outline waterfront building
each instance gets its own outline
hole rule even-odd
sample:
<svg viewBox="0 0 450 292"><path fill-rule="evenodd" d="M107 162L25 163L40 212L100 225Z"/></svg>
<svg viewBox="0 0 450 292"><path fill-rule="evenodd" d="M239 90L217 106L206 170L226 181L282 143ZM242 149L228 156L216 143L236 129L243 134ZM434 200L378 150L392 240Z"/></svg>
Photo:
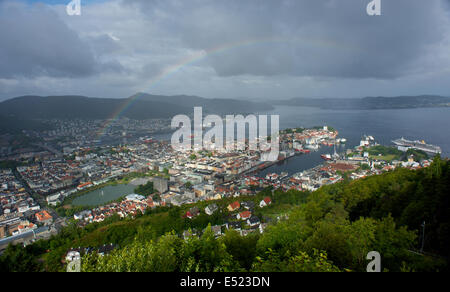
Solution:
<svg viewBox="0 0 450 292"><path fill-rule="evenodd" d="M158 192L162 194L163 193L167 192L169 190L168 185L168 180L164 178L155 177L153 180L154 187Z"/></svg>

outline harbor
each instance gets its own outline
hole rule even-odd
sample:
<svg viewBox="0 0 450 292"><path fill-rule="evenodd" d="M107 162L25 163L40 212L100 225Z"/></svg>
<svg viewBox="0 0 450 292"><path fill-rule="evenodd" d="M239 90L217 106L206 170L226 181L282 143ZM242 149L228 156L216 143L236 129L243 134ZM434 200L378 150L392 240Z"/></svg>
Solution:
<svg viewBox="0 0 450 292"><path fill-rule="evenodd" d="M430 163L432 159L424 159L420 157L416 157L408 150L413 147L396 149L397 144L394 143L395 146L384 146L379 144L373 136L368 135L364 135L361 139L359 144L352 148L346 148L345 145L332 142L325 142L317 143L317 150L313 151L295 151L296 155L288 159L277 162L271 163L262 169L254 171L247 176L247 180L259 182L267 186L272 186L277 189L282 189L286 191L290 189L313 191L318 190L322 185L333 184L342 181L346 177L352 179L356 179L392 170L399 167L415 169L423 167L427 167ZM386 151L396 151L397 155L390 159L391 156L375 155L374 149L383 149ZM431 156L424 155L431 158L433 153L428 152ZM424 150L417 149L419 154ZM439 147L431 145L435 149Z"/></svg>

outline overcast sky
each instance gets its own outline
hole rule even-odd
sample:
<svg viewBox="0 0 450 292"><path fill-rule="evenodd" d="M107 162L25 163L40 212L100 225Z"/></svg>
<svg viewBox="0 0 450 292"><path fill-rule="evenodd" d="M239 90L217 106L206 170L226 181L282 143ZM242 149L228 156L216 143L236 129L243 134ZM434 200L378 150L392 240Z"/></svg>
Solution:
<svg viewBox="0 0 450 292"><path fill-rule="evenodd" d="M437 94L450 96L450 0L382 0L382 16L367 16L366 7L370 0L112 0L82 0L81 16L68 16L65 7L71 0L25 1L0 0L0 100L21 95L66 95L71 94L114 98L127 97L137 92L168 95L185 94L216 98L278 99L296 97L350 97Z"/></svg>

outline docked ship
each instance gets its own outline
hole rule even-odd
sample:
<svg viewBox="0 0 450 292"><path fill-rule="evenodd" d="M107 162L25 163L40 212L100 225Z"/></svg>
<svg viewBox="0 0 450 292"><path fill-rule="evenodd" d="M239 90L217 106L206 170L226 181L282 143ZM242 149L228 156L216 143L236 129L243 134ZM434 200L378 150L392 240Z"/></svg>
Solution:
<svg viewBox="0 0 450 292"><path fill-rule="evenodd" d="M278 174L274 173L270 173L266 175L265 179L270 181L274 181L278 180L279 176Z"/></svg>
<svg viewBox="0 0 450 292"><path fill-rule="evenodd" d="M305 153L306 154L312 152L310 150L304 149L296 149L296 152Z"/></svg>
<svg viewBox="0 0 450 292"><path fill-rule="evenodd" d="M321 157L322 159L327 160L331 160L332 158L330 154L322 154Z"/></svg>
<svg viewBox="0 0 450 292"><path fill-rule="evenodd" d="M425 143L425 141L412 141L402 138L391 141L396 145L397 145L399 150L403 151L407 151L409 149L413 149L420 150L425 152L434 154L438 154L442 153L441 147Z"/></svg>
<svg viewBox="0 0 450 292"><path fill-rule="evenodd" d="M317 151L319 149L319 145L315 144L310 144L305 147L308 148L310 150Z"/></svg>
<svg viewBox="0 0 450 292"><path fill-rule="evenodd" d="M288 177L290 175L286 172L281 172L280 176L280 180L282 180Z"/></svg>

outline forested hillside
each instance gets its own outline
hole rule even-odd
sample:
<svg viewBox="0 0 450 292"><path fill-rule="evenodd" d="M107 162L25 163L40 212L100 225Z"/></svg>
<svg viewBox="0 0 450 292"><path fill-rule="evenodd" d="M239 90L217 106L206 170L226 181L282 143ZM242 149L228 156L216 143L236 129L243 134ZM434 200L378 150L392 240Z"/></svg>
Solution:
<svg viewBox="0 0 450 292"><path fill-rule="evenodd" d="M313 193L272 191L268 189L256 196L238 199L259 201L263 196L271 196L273 204L257 212L259 217L273 219L263 234L254 233L242 238L236 231L227 231L224 236L216 238L207 225L222 224L220 215L209 217L203 214L192 220L181 217L189 207L156 209L136 219L126 219L110 218L108 222L88 225L84 230L69 226L64 232L48 241L42 241L26 248L10 247L0 259L0 270L32 270L63 271L65 267L62 261L68 248L82 246L97 246L112 242L120 246L110 254L100 258L94 253L83 256L82 270L89 271L297 271L365 271L368 262L365 257L369 251L378 251L382 258L382 270L387 271L448 271L450 236L450 202L450 162L437 156L430 167L416 171L400 169L381 175L354 181L348 181L324 187ZM199 237L194 236L184 239L178 235L188 228L206 231ZM425 237L423 253L419 253L422 243L422 224L426 222ZM222 207L228 205L229 199L216 202ZM198 207L203 208L206 203L200 203Z"/></svg>

